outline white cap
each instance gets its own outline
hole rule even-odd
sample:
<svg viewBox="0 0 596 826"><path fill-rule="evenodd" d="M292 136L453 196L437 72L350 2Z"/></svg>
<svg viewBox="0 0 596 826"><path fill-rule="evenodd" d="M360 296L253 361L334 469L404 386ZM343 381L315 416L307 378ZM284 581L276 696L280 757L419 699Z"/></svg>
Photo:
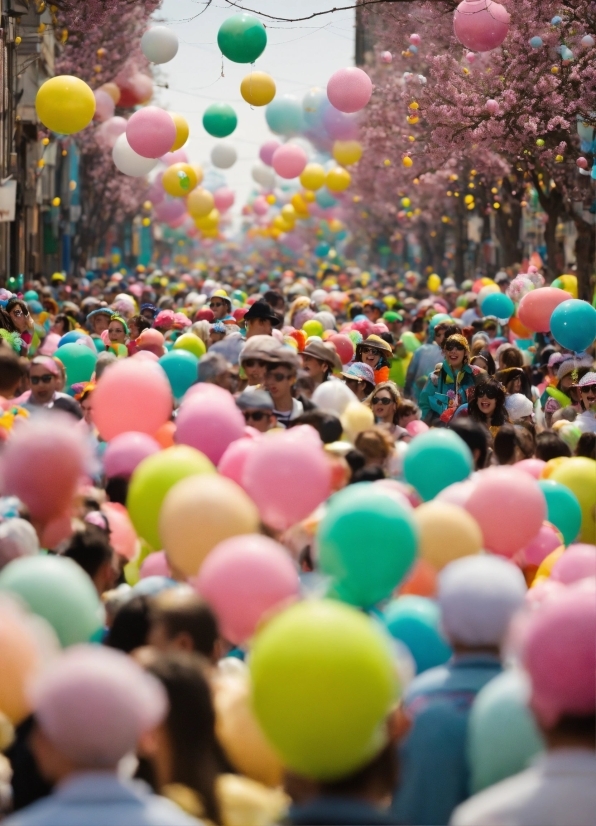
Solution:
<svg viewBox="0 0 596 826"><path fill-rule="evenodd" d="M514 423L520 421L524 418L533 414L534 410L532 402L523 394L519 393L515 393L506 397L505 406L511 422Z"/></svg>

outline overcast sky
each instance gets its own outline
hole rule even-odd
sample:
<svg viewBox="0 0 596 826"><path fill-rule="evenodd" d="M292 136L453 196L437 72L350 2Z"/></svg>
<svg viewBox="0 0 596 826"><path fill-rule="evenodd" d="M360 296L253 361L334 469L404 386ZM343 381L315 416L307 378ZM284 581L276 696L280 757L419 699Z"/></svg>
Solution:
<svg viewBox="0 0 596 826"><path fill-rule="evenodd" d="M238 12L223 0L215 0L205 12L195 17L204 7L204 0L165 0L157 15L175 30L180 40L180 47L175 60L160 67L161 76L170 89L161 89L156 97L158 103L171 111L181 113L189 122L191 135L186 148L191 160L207 167L211 150L217 140L206 133L202 125L203 111L213 102L224 101L233 105L238 116L238 128L227 140L235 145L239 158L235 166L225 172L226 183L237 192L236 213L254 186L249 172L256 161L260 144L273 137L265 122L264 108L253 109L241 98L239 89L242 78L251 71L250 66L224 61L225 77L221 77L222 59L217 44L217 32L223 20ZM270 74L276 82L278 94L290 93L300 97L312 87L324 87L333 71L354 63L354 12L350 9L302 23L282 24L261 19L267 27L268 46L254 68ZM246 5L256 11L293 17L299 17L335 5L331 0L247 0Z"/></svg>

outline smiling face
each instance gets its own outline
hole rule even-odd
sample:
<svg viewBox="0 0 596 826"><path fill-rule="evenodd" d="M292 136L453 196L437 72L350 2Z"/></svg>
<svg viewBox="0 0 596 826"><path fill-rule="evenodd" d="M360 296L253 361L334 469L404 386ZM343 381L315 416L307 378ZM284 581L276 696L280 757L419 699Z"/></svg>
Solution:
<svg viewBox="0 0 596 826"><path fill-rule="evenodd" d="M580 388L581 399L586 409L596 410L596 384L592 384Z"/></svg>
<svg viewBox="0 0 596 826"><path fill-rule="evenodd" d="M492 416L495 410L496 406L496 398L490 398L486 395L479 396L477 401L478 407L481 413L487 417Z"/></svg>
<svg viewBox="0 0 596 826"><path fill-rule="evenodd" d="M372 367L373 371L376 368L378 364L381 359L381 355L380 351L374 348L367 345L363 345L360 349L361 356L362 362L367 364Z"/></svg>
<svg viewBox="0 0 596 826"><path fill-rule="evenodd" d="M16 329L19 333L23 333L28 329L29 323L29 313L28 309L19 305L15 305L9 312L10 317Z"/></svg>
<svg viewBox="0 0 596 826"><path fill-rule="evenodd" d="M126 333L124 327L121 322L113 320L109 322L108 333L109 338L112 343L124 344L126 340Z"/></svg>
<svg viewBox="0 0 596 826"><path fill-rule="evenodd" d="M454 370L458 370L462 366L465 355L465 348L460 342L449 342L445 348L445 358L450 367Z"/></svg>
<svg viewBox="0 0 596 826"><path fill-rule="evenodd" d="M371 407L377 420L392 424L396 409L396 404L390 392L383 388L375 393L371 401Z"/></svg>
<svg viewBox="0 0 596 826"><path fill-rule="evenodd" d="M54 373L44 364L32 364L30 370L31 395L33 399L34 404L41 405L49 404L57 390L58 380L58 376Z"/></svg>

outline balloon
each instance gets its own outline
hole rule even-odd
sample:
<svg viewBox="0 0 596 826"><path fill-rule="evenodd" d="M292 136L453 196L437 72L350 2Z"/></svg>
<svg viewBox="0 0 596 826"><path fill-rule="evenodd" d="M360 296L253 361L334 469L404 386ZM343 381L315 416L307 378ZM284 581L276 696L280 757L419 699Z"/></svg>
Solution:
<svg viewBox="0 0 596 826"><path fill-rule="evenodd" d="M175 446L174 438L176 430L176 426L174 422L168 421L161 426L155 433L155 439L161 448L167 448Z"/></svg>
<svg viewBox="0 0 596 826"><path fill-rule="evenodd" d="M437 573L433 566L423 559L418 559L403 582L398 589L398 595L413 595L427 597L435 597L437 592Z"/></svg>
<svg viewBox="0 0 596 826"><path fill-rule="evenodd" d="M298 429L257 441L246 462L243 480L243 486L259 509L262 521L274 530L285 530L310 515L330 495L331 469L320 441L307 440Z"/></svg>
<svg viewBox="0 0 596 826"><path fill-rule="evenodd" d="M151 577L163 577L171 579L172 574L164 551L157 551L149 554L142 563L139 570L139 576L141 580Z"/></svg>
<svg viewBox="0 0 596 826"><path fill-rule="evenodd" d="M184 117L176 113L171 113L170 116L175 125L176 133L176 138L174 143L170 150L171 152L175 152L179 150L187 143L190 132L189 124Z"/></svg>
<svg viewBox="0 0 596 826"><path fill-rule="evenodd" d="M220 474L242 486L244 471L247 459L252 450L255 442L249 438L241 438L229 444L218 464L218 471Z"/></svg>
<svg viewBox="0 0 596 826"><path fill-rule="evenodd" d="M211 151L211 161L214 166L221 169L227 169L232 167L237 161L237 153L235 148L231 143L222 141L216 144Z"/></svg>
<svg viewBox="0 0 596 826"><path fill-rule="evenodd" d="M163 64L169 62L176 56L179 47L178 38L173 30L165 26L153 26L145 32L141 39L141 49L144 55L151 63L158 64Z"/></svg>
<svg viewBox="0 0 596 826"><path fill-rule="evenodd" d="M176 163L189 163L188 155L184 149L178 149L178 150L165 153L164 155L160 157L160 161L166 166L170 166ZM202 170L199 165L193 165L193 169L195 169L198 179L202 180L203 176ZM157 176L156 181L160 180L162 176ZM201 170L199 174L198 170Z"/></svg>
<svg viewBox="0 0 596 826"><path fill-rule="evenodd" d="M223 22L218 32L217 41L222 54L230 60L237 63L254 63L264 51L267 44L267 34L264 26L255 16L245 13L231 16Z"/></svg>
<svg viewBox="0 0 596 826"><path fill-rule="evenodd" d="M500 292L489 293L481 303L481 312L485 315L492 315L501 320L509 319L513 314L515 310L514 302L506 295Z"/></svg>
<svg viewBox="0 0 596 826"><path fill-rule="evenodd" d="M347 166L355 164L361 159L363 152L362 144L354 140L349 141L335 141L333 145L332 153L335 160L343 166Z"/></svg>
<svg viewBox="0 0 596 826"><path fill-rule="evenodd" d="M193 586L214 610L223 637L236 645L241 645L252 637L262 619L278 606L289 601L298 599L300 588L297 571L286 550L283 546L264 536L255 535L251 536L237 536L223 542L213 549L202 566Z"/></svg>
<svg viewBox="0 0 596 826"><path fill-rule="evenodd" d="M108 479L117 476L130 477L138 465L145 459L160 451L160 446L155 439L145 433L133 432L125 432L117 436L109 442L102 457L104 472Z"/></svg>
<svg viewBox="0 0 596 826"><path fill-rule="evenodd" d="M205 217L211 213L215 205L213 194L205 189L200 188L192 191L189 195L187 201L187 208L189 213L195 220Z"/></svg>
<svg viewBox="0 0 596 826"><path fill-rule="evenodd" d="M265 114L267 124L273 133L289 137L299 134L303 128L303 119L302 108L299 100L294 95L280 95L267 106Z"/></svg>
<svg viewBox="0 0 596 826"><path fill-rule="evenodd" d="M199 360L206 352L206 346L202 340L193 333L185 333L176 340L173 346L173 350L184 350L193 354Z"/></svg>
<svg viewBox="0 0 596 826"><path fill-rule="evenodd" d="M427 287L431 292L435 293L439 291L441 287L441 279L436 273L432 273L429 277L427 281Z"/></svg>
<svg viewBox="0 0 596 826"><path fill-rule="evenodd" d="M547 479L551 477L555 469L564 464L568 457L560 456L547 461L540 474L540 479Z"/></svg>
<svg viewBox="0 0 596 826"><path fill-rule="evenodd" d="M387 494L382 495L364 483L349 486L334 496L318 529L317 540L321 571L335 578L335 593L344 601L368 608L388 597L402 580L414 561L418 540L418 533L411 511ZM375 547L375 564L371 565L367 548Z"/></svg>
<svg viewBox="0 0 596 826"><path fill-rule="evenodd" d="M326 782L349 775L372 759L383 741L382 733L387 715L396 693L394 670L386 638L374 622L348 606L325 600L313 600L297 604L273 619L257 637L250 658L253 706L258 721L287 768L305 777Z"/></svg>
<svg viewBox="0 0 596 826"><path fill-rule="evenodd" d="M371 98L373 88L371 79L362 69L355 67L348 67L334 72L327 85L327 96L331 104L338 110L345 113L356 113L365 107Z"/></svg>
<svg viewBox="0 0 596 826"><path fill-rule="evenodd" d="M214 195L215 207L222 213L226 211L232 207L235 201L235 195L234 191L226 187L221 187L215 191Z"/></svg>
<svg viewBox="0 0 596 826"><path fill-rule="evenodd" d="M476 52L487 52L501 45L505 39L509 30L510 16L504 6L493 0L462 0L454 13L454 31L457 38L466 48Z"/></svg>
<svg viewBox="0 0 596 826"><path fill-rule="evenodd" d="M121 94L119 87L114 83L109 82L103 84L100 88L101 90L106 92L112 99L115 104L118 104L120 100Z"/></svg>
<svg viewBox="0 0 596 826"><path fill-rule="evenodd" d="M164 500L159 517L159 530L168 559L173 569L187 576L196 576L208 554L218 545L225 540L239 535L257 533L259 526L259 515L256 507L240 487L225 477L214 475L210 476L192 476L179 482L171 488Z"/></svg>
<svg viewBox="0 0 596 826"><path fill-rule="evenodd" d="M115 165L120 172L131 177L142 177L148 174L157 164L156 160L144 158L133 151L128 142L126 134L121 134L116 140L113 147L112 156Z"/></svg>
<svg viewBox="0 0 596 826"><path fill-rule="evenodd" d="M176 439L178 444L187 444L202 452L215 464L219 462L228 446L237 439L243 438L245 423L244 418L230 394L226 400L214 405L213 400L207 396L194 396L185 400L180 408L177 420L177 428Z"/></svg>
<svg viewBox="0 0 596 826"><path fill-rule="evenodd" d="M45 127L59 134L69 135L81 131L91 123L96 110L96 101L92 90L82 79L68 75L61 75L50 78L42 84L37 93L35 103L37 115Z"/></svg>
<svg viewBox="0 0 596 826"><path fill-rule="evenodd" d="M55 631L62 647L92 641L103 629L104 611L93 582L83 569L71 559L63 556L46 556L22 557L10 563L0 571L0 592L7 592L20 598L31 611L46 620Z"/></svg>
<svg viewBox="0 0 596 826"><path fill-rule="evenodd" d="M416 336L415 334L410 331L406 331L401 334L400 340L403 345L408 353L413 353L420 348L421 344L420 340Z"/></svg>
<svg viewBox="0 0 596 826"><path fill-rule="evenodd" d="M580 505L582 512L582 527L580 537L583 542L594 544L596 533L596 461L583 457L574 457L566 459L556 468L548 478L565 486L574 493Z"/></svg>
<svg viewBox="0 0 596 826"><path fill-rule="evenodd" d="M544 461L537 459L527 459L516 463L516 470L521 470L528 473L533 479L541 479L541 474L546 464ZM550 519L548 520L552 522L554 520Z"/></svg>
<svg viewBox="0 0 596 826"><path fill-rule="evenodd" d="M176 400L180 400L191 386L197 382L198 378L198 360L196 356L187 350L179 349L175 350L173 349L160 358L159 363L165 372L171 387L172 393Z"/></svg>
<svg viewBox="0 0 596 826"><path fill-rule="evenodd" d="M56 358L58 358L63 365L66 371L66 383L68 388L74 384L85 382L89 382L94 371L97 360L97 353L92 351L87 347L74 343L70 343L59 347L56 353Z"/></svg>
<svg viewBox="0 0 596 826"><path fill-rule="evenodd" d="M0 675L0 711L15 725L21 723L31 712L30 702L27 697L26 688L28 684L39 672L42 666L40 648L28 623L27 615L17 606L3 599L0 605L0 657L2 661L2 669Z"/></svg>
<svg viewBox="0 0 596 826"><path fill-rule="evenodd" d="M138 540L135 532L134 527L124 506L118 503L106 502L101 507L102 512L106 515L110 531L110 543L118 555L130 562L136 556L138 549Z"/></svg>
<svg viewBox="0 0 596 826"><path fill-rule="evenodd" d="M383 613L383 618L391 635L405 645L411 653L416 665L417 674L447 662L452 653L450 645L442 635L440 629L440 609L434 601L420 596L402 596L389 604Z"/></svg>
<svg viewBox="0 0 596 826"><path fill-rule="evenodd" d="M321 337L324 331L322 324L314 319L310 319L303 324L302 328L308 337L315 336Z"/></svg>
<svg viewBox="0 0 596 826"><path fill-rule="evenodd" d="M95 111L94 120L101 122L105 122L114 116L115 106L113 99L109 94L101 89L99 89L94 91L95 102L96 106Z"/></svg>
<svg viewBox="0 0 596 826"><path fill-rule="evenodd" d="M254 71L245 77L242 81L240 89L243 99L252 106L261 107L269 104L274 99L276 92L276 84L271 76L263 72Z"/></svg>
<svg viewBox="0 0 596 826"><path fill-rule="evenodd" d="M266 189L271 189L275 186L276 178L274 171L261 163L257 163L252 167L251 174L254 181Z"/></svg>
<svg viewBox="0 0 596 826"><path fill-rule="evenodd" d="M359 433L369 429L374 426L374 415L369 407L358 402L349 403L341 418L341 422L344 433L348 440L353 443Z"/></svg>
<svg viewBox="0 0 596 826"><path fill-rule="evenodd" d="M341 167L335 167L326 174L325 183L328 190L335 193L344 191L351 185L351 176L349 172Z"/></svg>
<svg viewBox="0 0 596 826"><path fill-rule="evenodd" d="M212 464L204 455L193 449L186 446L176 446L164 450L142 461L134 471L128 490L127 501L128 513L139 536L155 549L162 549L158 525L159 514L164 500L170 489L183 479L195 475L216 473Z"/></svg>
<svg viewBox="0 0 596 826"><path fill-rule="evenodd" d="M554 339L564 348L578 353L590 348L596 338L596 309L585 301L574 299L564 301L556 307L551 316L550 327ZM558 291L564 296L566 292Z"/></svg>
<svg viewBox="0 0 596 826"><path fill-rule="evenodd" d="M562 545L562 540L561 535L555 527L546 522L541 527L535 537L523 548L519 551L516 560L522 568L533 567L538 568L547 556Z"/></svg>
<svg viewBox="0 0 596 826"><path fill-rule="evenodd" d="M279 141L275 140L271 140L264 143L261 147L259 153L259 157L262 162L267 166L271 166L274 153L281 145Z"/></svg>
<svg viewBox="0 0 596 826"><path fill-rule="evenodd" d="M228 103L212 103L205 111L203 117L203 125L208 134L218 138L225 138L234 132L237 126L238 121L237 116L233 108Z"/></svg>
<svg viewBox="0 0 596 826"><path fill-rule="evenodd" d="M215 208L206 216L195 219L195 226L202 231L210 231L217 230L220 218L219 209Z"/></svg>
<svg viewBox="0 0 596 826"><path fill-rule="evenodd" d="M136 111L129 119L126 132L128 143L132 150L139 155L145 158L157 159L169 151L175 143L177 136L176 126L169 113L155 106L148 106Z"/></svg>
<svg viewBox="0 0 596 826"><path fill-rule="evenodd" d="M143 103L147 103L151 98L153 94L153 82L152 78L144 74L138 72L122 81L119 78L117 81L120 91L119 107L124 108L130 108Z"/></svg>
<svg viewBox="0 0 596 826"><path fill-rule="evenodd" d="M284 144L277 149L273 156L272 163L273 168L278 175L285 179L291 179L300 176L307 164L307 156L305 151L299 146L292 144Z"/></svg>
<svg viewBox="0 0 596 826"><path fill-rule="evenodd" d="M333 343L343 365L349 364L352 359L353 359L355 350L352 342L347 335L341 334L337 334L330 336L329 341Z"/></svg>
<svg viewBox="0 0 596 826"><path fill-rule="evenodd" d="M34 520L46 522L61 516L69 509L79 480L85 472L88 457L85 443L80 430L73 427L73 419L66 415L52 414L50 418L41 412L35 417L19 423L3 447L2 459L3 495L17 497L25 504Z"/></svg>
<svg viewBox="0 0 596 826"><path fill-rule="evenodd" d="M580 531L582 523L582 511L576 495L567 487L551 479L546 480L540 479L538 484L545 497L547 506L547 518L562 534L566 545L572 543L577 537Z"/></svg>
<svg viewBox="0 0 596 826"><path fill-rule="evenodd" d="M478 523L483 533L485 549L509 557L529 543L539 531L546 516L546 504L544 496L537 483L532 482L527 474L508 467L496 467L482 471L475 479L476 484L466 503L465 507Z"/></svg>
<svg viewBox="0 0 596 826"><path fill-rule="evenodd" d="M415 510L414 519L419 531L419 555L439 570L452 561L461 557L478 553L482 550L483 538L482 533L476 521L462 508L450 503L441 501L432 501L422 505Z"/></svg>
<svg viewBox="0 0 596 826"><path fill-rule="evenodd" d="M569 547L563 555L559 557L552 567L551 576L551 580L568 585L585 578L589 578L596 577L596 546L585 544L576 544Z"/></svg>
<svg viewBox="0 0 596 826"><path fill-rule="evenodd" d="M551 316L558 305L565 302L568 297L565 292L551 287L542 287L529 292L522 297L518 307L517 316L522 325L534 332L548 332L550 328Z"/></svg>
<svg viewBox="0 0 596 826"><path fill-rule="evenodd" d="M315 191L321 188L325 184L326 174L324 167L319 164L313 163L309 163L304 169L300 176L300 182L303 187L308 190Z"/></svg>
<svg viewBox="0 0 596 826"><path fill-rule="evenodd" d="M60 544L71 538L73 534L73 527L71 514L70 511L44 524L40 539L40 546L45 549L51 550L55 548Z"/></svg>
<svg viewBox="0 0 596 826"><path fill-rule="evenodd" d="M316 389L313 394L313 402L317 408L324 412L338 417L342 416L348 405L357 401L356 397L344 382L328 381L321 383Z"/></svg>
<svg viewBox="0 0 596 826"><path fill-rule="evenodd" d="M473 470L473 457L468 447L453 431L434 429L426 433L420 434L409 446L404 461L404 479L414 487L425 501L432 499L442 490L450 485L467 479Z"/></svg>
<svg viewBox="0 0 596 826"><path fill-rule="evenodd" d="M170 196L178 198L188 196L190 192L196 188L198 182L196 174L193 168L189 164L183 163L177 163L168 167L163 174L162 181L162 185L164 189Z"/></svg>
<svg viewBox="0 0 596 826"><path fill-rule="evenodd" d="M355 140L358 136L358 120L356 115L346 114L341 112L329 103L323 111L323 122L325 130L332 140Z"/></svg>

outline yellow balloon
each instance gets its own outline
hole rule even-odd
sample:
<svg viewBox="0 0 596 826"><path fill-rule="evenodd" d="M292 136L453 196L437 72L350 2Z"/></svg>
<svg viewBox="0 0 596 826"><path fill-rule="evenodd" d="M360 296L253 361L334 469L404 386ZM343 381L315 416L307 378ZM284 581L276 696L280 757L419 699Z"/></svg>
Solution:
<svg viewBox="0 0 596 826"><path fill-rule="evenodd" d="M201 184L204 178L204 174L202 166L199 164L191 164L197 178L197 185Z"/></svg>
<svg viewBox="0 0 596 826"><path fill-rule="evenodd" d="M266 196L266 200L269 205L274 205L276 202L276 196L272 194L270 194Z"/></svg>
<svg viewBox="0 0 596 826"><path fill-rule="evenodd" d="M546 479L550 479L557 468L566 462L568 457L557 457L547 461L545 466L542 469L540 473L540 478Z"/></svg>
<svg viewBox="0 0 596 826"><path fill-rule="evenodd" d="M192 191L189 195L187 201L187 208L189 213L195 220L203 218L209 215L214 208L214 199L212 193L202 188L199 188Z"/></svg>
<svg viewBox="0 0 596 826"><path fill-rule="evenodd" d="M172 119L176 128L176 139L170 151L175 151L183 147L186 143L189 137L190 132L188 123L185 118L178 114L174 113L169 113Z"/></svg>
<svg viewBox="0 0 596 826"><path fill-rule="evenodd" d="M294 223L296 220L296 210L292 204L287 204L281 209L281 214L285 220L289 223Z"/></svg>
<svg viewBox="0 0 596 826"><path fill-rule="evenodd" d="M49 129L56 133L68 135L81 131L91 122L95 113L96 105L94 94L90 87L79 78L67 75L62 75L48 79L38 90L35 103L37 114L41 122Z"/></svg>
<svg viewBox="0 0 596 826"><path fill-rule="evenodd" d="M294 224L286 220L283 215L280 214L274 218L273 223L273 227L281 232L289 232L294 228Z"/></svg>
<svg viewBox="0 0 596 826"><path fill-rule="evenodd" d="M274 99L276 92L276 85L272 77L264 72L254 71L248 75L243 79L240 87L241 95L246 102L253 106L259 107L267 105Z"/></svg>
<svg viewBox="0 0 596 826"><path fill-rule="evenodd" d="M548 554L541 563L537 570L534 578L530 587L534 587L542 581L547 580L550 576L554 565L563 554L565 551L564 545Z"/></svg>
<svg viewBox="0 0 596 826"><path fill-rule="evenodd" d="M300 176L300 182L303 187L308 190L315 191L321 188L325 182L325 170L320 164L310 163L305 168Z"/></svg>
<svg viewBox="0 0 596 826"><path fill-rule="evenodd" d="M441 570L448 563L461 557L478 554L483 546L482 532L475 519L463 509L453 504L437 501L431 501L418 507L414 512L414 519L418 526L420 538L419 551L420 557L434 566L437 570Z"/></svg>
<svg viewBox="0 0 596 826"><path fill-rule="evenodd" d="M356 163L361 159L363 152L363 148L360 142L355 140L349 141L337 141L333 144L332 153L335 160L343 166L348 166Z"/></svg>
<svg viewBox="0 0 596 826"><path fill-rule="evenodd" d="M335 233L339 233L344 229L344 225L340 220L336 219L332 219L329 223L329 228L331 232Z"/></svg>
<svg viewBox="0 0 596 826"><path fill-rule="evenodd" d="M578 286L577 277L572 274L564 274L558 277L564 290L570 293L573 298L577 299L578 295Z"/></svg>
<svg viewBox="0 0 596 826"><path fill-rule="evenodd" d="M351 175L347 170L341 167L336 167L328 172L326 176L326 185L330 192L341 192L346 190L351 184Z"/></svg>
<svg viewBox="0 0 596 826"><path fill-rule="evenodd" d="M212 231L217 229L220 221L220 213L218 209L214 208L207 216L195 219L195 226L202 231Z"/></svg>
<svg viewBox="0 0 596 826"><path fill-rule="evenodd" d="M315 202L316 198L316 196L314 192L308 189L307 189L301 193L302 196L307 203L311 203Z"/></svg>
<svg viewBox="0 0 596 826"><path fill-rule="evenodd" d="M427 286L430 291L434 293L438 292L441 286L441 280L438 275L433 273L429 277L427 281Z"/></svg>
<svg viewBox="0 0 596 826"><path fill-rule="evenodd" d="M291 198L291 203L293 207L298 218L305 218L309 217L309 212L308 205L302 194L297 193Z"/></svg>
<svg viewBox="0 0 596 826"><path fill-rule="evenodd" d="M185 197L197 187L197 178L194 170L189 164L183 163L177 163L169 167L164 171L162 179L162 185L165 191L170 195L174 197Z"/></svg>
<svg viewBox="0 0 596 826"><path fill-rule="evenodd" d="M563 485L572 491L578 499L582 512L582 528L580 541L591 544L596 543L596 461L586 457L573 457L564 459L551 474L549 478Z"/></svg>
<svg viewBox="0 0 596 826"><path fill-rule="evenodd" d="M216 229L202 229L201 232L203 237L208 238L217 238L219 235L219 231L216 227Z"/></svg>
<svg viewBox="0 0 596 826"><path fill-rule="evenodd" d="M345 409L341 417L341 422L344 433L344 439L353 443L359 433L369 429L374 426L374 415L369 407L358 402L350 402Z"/></svg>

